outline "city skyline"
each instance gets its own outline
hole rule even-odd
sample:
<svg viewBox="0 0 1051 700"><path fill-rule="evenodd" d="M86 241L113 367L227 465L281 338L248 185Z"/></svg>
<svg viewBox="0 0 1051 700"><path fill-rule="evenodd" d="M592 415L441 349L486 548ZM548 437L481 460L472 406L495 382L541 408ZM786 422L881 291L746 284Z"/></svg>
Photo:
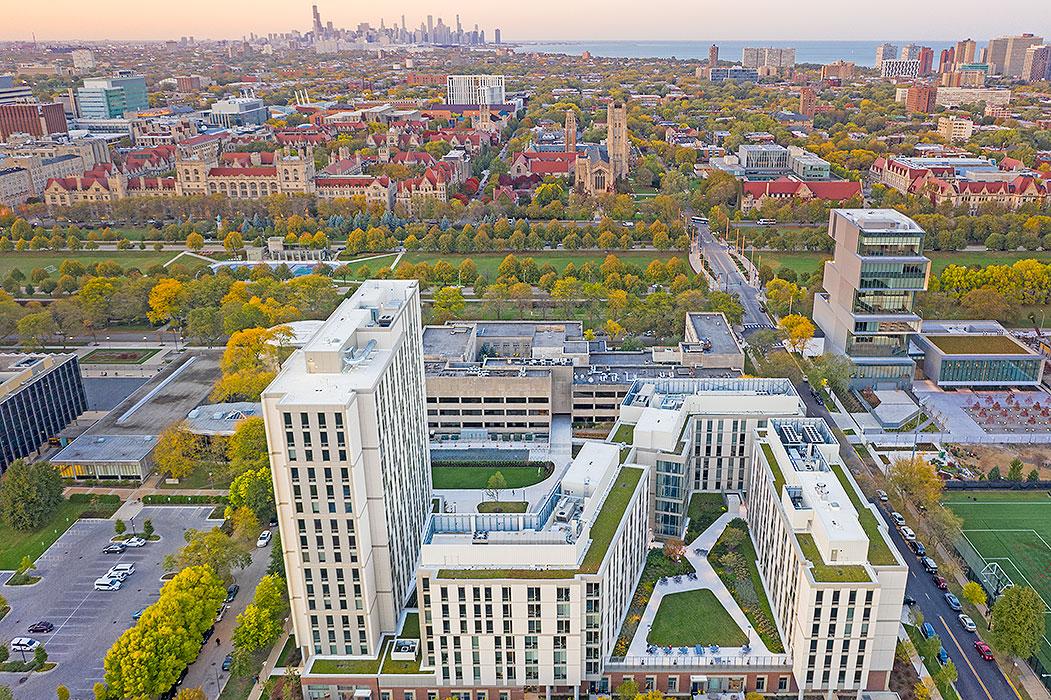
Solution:
<svg viewBox="0 0 1051 700"><path fill-rule="evenodd" d="M628 11L610 12L595 1L564 6L545 1L515 6L513 13L488 4L469 2L452 7L436 8L420 0L409 0L389 9L383 19L389 27L407 16L409 27L416 27L430 15L452 22L458 13L467 27L502 28L505 41L573 40L608 41L688 41L697 37L697 22L703 22L705 37L716 40L757 40L788 39L800 41L900 39L903 34L916 41L934 41L960 35L986 40L995 36L1032 30L1032 20L1041 10L1040 0L1008 0L996 16L989 18L979 0L963 0L948 17L939 5L913 5L901 0L893 0L861 26L850 17L825 15L820 26L784 5L764 9L764 24L756 24L752 15L738 12L731 6L677 8L678 21L669 24L661 14L636 14ZM0 41L33 40L44 41L159 40L190 36L202 39L232 39L251 34L281 33L296 30L305 33L311 29L311 2L288 4L266 0L254 6L250 17L238 6L215 5L204 0L187 0L180 14L159 25L147 15L132 11L131 0L98 0L88 17L73 0L56 0L45 5L27 5L0 28ZM319 3L321 14L336 27L353 28L364 21L378 28L381 16L334 4ZM907 11L912 20L910 29L901 27L899 10ZM560 22L550 22L556 8Z"/></svg>

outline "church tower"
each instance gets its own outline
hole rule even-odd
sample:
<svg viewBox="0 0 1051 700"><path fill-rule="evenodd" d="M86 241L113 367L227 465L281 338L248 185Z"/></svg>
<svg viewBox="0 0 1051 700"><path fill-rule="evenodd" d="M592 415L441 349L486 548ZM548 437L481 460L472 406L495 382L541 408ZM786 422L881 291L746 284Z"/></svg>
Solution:
<svg viewBox="0 0 1051 700"><path fill-rule="evenodd" d="M577 125L574 109L567 109L565 117L564 136L565 152L572 153L576 152Z"/></svg>
<svg viewBox="0 0 1051 700"><path fill-rule="evenodd" d="M606 145L613 178L615 181L628 178L629 147L627 121L627 107L625 102L611 100L608 105L607 112L607 134Z"/></svg>

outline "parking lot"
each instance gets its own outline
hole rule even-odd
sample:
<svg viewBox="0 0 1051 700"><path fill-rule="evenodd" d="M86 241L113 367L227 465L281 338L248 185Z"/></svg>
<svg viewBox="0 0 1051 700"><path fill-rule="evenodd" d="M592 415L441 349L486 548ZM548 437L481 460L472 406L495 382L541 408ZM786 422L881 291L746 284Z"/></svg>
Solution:
<svg viewBox="0 0 1051 700"><path fill-rule="evenodd" d="M0 641L6 643L15 636L31 636L44 644L51 660L59 665L47 674L18 674L0 673L0 683L10 686L18 699L54 698L58 684L66 685L74 699L89 700L93 697L93 684L103 679L103 660L106 652L121 633L133 624L132 614L158 599L163 558L184 544L183 533L187 528L206 529L218 523L207 520L211 507L154 507L144 507L135 520L138 527L149 517L162 539L140 548L131 548L118 556L101 553L113 535L113 520L81 520L74 524L37 562L37 573L43 577L37 585L25 587L4 587L0 589L11 605L11 611L0 623ZM134 563L136 570L119 591L94 591L93 582L117 563ZM44 619L56 627L48 634L27 634L28 626Z"/></svg>

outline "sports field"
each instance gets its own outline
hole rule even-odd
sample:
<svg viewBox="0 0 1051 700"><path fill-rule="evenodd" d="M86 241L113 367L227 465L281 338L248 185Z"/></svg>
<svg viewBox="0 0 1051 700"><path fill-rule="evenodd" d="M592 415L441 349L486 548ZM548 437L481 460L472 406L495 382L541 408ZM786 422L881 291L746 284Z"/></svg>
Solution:
<svg viewBox="0 0 1051 700"><path fill-rule="evenodd" d="M1047 616L1047 630L1051 636L1051 496L1045 491L994 491L990 492L948 492L944 503L963 519L963 535L986 564L997 564L1015 585L1027 585L1035 589L1045 603ZM1046 668L1051 668L1051 642L1045 637L1045 644L1040 657Z"/></svg>

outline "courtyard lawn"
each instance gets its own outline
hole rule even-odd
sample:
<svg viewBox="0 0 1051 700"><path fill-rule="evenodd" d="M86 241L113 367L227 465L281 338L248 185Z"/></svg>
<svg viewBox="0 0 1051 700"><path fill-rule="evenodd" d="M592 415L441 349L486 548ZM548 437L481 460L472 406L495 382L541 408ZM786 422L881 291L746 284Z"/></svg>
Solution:
<svg viewBox="0 0 1051 700"><path fill-rule="evenodd" d="M6 278L12 270L18 269L28 278L32 270L38 268L54 268L51 272L52 277L58 277L58 268L64 260L75 260L86 266L99 262L112 261L124 268L136 267L143 271L155 264L165 264L179 252L172 250L150 251L83 251L11 251L0 255L0 278ZM192 268L205 265L205 261L184 256L177 262Z"/></svg>
<svg viewBox="0 0 1051 700"><path fill-rule="evenodd" d="M433 253L414 252L407 254L402 258L402 262L418 263L423 262L433 265L440 260L446 261L455 268L465 259L469 258L476 264L479 274L483 274L491 281L496 279L498 266L509 253L460 254L448 255ZM596 265L600 265L608 253L604 251L592 251L570 252L558 250L519 251L514 254L520 261L532 257L539 268L550 263L560 274L570 261L578 268L589 261ZM622 263L635 265L644 270L655 258L664 261L675 256L686 261L687 253L680 251L608 251L618 257ZM463 280L464 285L470 284L474 280Z"/></svg>
<svg viewBox="0 0 1051 700"><path fill-rule="evenodd" d="M13 570L18 567L23 557L28 556L33 562L42 554L78 519L88 514L101 517L109 517L119 506L120 502L118 496L100 496L99 512L95 512L89 496L82 495L74 500L65 500L56 509L48 520L38 529L26 532L13 529L4 523L0 523L0 570Z"/></svg>
<svg viewBox="0 0 1051 700"><path fill-rule="evenodd" d="M434 489L485 489L490 477L497 472L501 473L505 480L507 489L525 488L541 482L551 475L552 469L550 464L541 467L525 465L518 466L498 464L471 466L460 463L453 465L443 466L441 462L432 463L432 480Z"/></svg>
<svg viewBox="0 0 1051 700"><path fill-rule="evenodd" d="M721 647L743 646L747 641L747 637L712 591L705 589L664 595L647 636L648 643L672 647L716 644Z"/></svg>
<svg viewBox="0 0 1051 700"><path fill-rule="evenodd" d="M80 364L142 364L160 351L156 349L114 348L110 349L95 349L80 359Z"/></svg>
<svg viewBox="0 0 1051 700"><path fill-rule="evenodd" d="M528 502L524 501L486 501L478 504L478 513L526 513L528 506Z"/></svg>
<svg viewBox="0 0 1051 700"><path fill-rule="evenodd" d="M688 507L689 524L686 539L687 545L699 536L723 514L727 512L722 493L702 493L698 492L691 496Z"/></svg>

